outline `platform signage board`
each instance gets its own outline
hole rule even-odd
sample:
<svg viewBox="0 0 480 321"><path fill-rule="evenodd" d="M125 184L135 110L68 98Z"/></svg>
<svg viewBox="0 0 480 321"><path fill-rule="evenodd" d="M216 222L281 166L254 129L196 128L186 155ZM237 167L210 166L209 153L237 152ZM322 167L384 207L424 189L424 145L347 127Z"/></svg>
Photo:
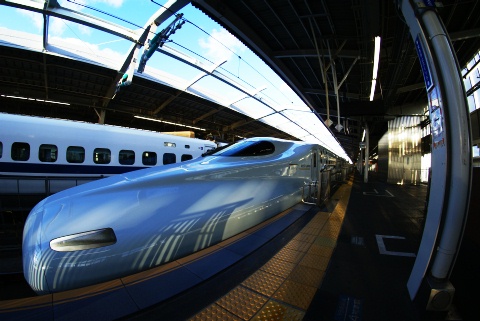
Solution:
<svg viewBox="0 0 480 321"><path fill-rule="evenodd" d="M427 91L428 91L432 88L433 84L432 78L427 59L426 58L422 44L420 39L418 35L417 36L415 40L415 45L419 59L420 64L424 78L425 83Z"/></svg>

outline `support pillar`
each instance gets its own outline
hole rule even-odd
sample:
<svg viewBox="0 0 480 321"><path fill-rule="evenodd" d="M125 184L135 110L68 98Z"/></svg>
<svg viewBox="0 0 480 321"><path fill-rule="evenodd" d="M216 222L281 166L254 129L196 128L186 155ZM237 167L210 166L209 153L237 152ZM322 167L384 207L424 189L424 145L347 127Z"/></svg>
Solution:
<svg viewBox="0 0 480 321"><path fill-rule="evenodd" d="M407 286L411 299L428 311L447 311L451 302L454 290L449 280L460 245L467 214L471 187L472 157L468 103L459 66L451 43L445 28L436 11L434 1L396 0L408 26L416 48L428 95L432 138L432 160L431 169L432 173L429 191L426 219L420 246Z"/></svg>
<svg viewBox="0 0 480 321"><path fill-rule="evenodd" d="M364 179L364 183L368 183L368 177L369 159L369 133L368 124L365 124L365 162Z"/></svg>

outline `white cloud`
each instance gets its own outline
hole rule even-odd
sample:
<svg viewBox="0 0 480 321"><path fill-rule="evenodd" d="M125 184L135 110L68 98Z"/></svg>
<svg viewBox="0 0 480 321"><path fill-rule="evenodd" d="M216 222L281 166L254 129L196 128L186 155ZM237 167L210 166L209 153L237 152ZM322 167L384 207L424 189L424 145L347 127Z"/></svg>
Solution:
<svg viewBox="0 0 480 321"><path fill-rule="evenodd" d="M28 17L29 20L33 22L33 24L39 31L43 30L43 22L44 24L43 16L40 14L35 12L19 9L18 9L15 11L21 15Z"/></svg>
<svg viewBox="0 0 480 321"><path fill-rule="evenodd" d="M216 63L220 62L224 60L229 60L234 54L234 53L238 54L242 52L246 49L244 45L237 39L227 31L224 29L219 30L213 29L211 33L212 37L206 38L200 38L199 43L200 47L206 49L206 53L204 54L208 59L212 60Z"/></svg>
<svg viewBox="0 0 480 321"><path fill-rule="evenodd" d="M123 0L96 0L98 1L93 1L96 2L105 3L109 5L117 8L122 6L123 4Z"/></svg>
<svg viewBox="0 0 480 321"><path fill-rule="evenodd" d="M92 33L92 29L89 27L82 25L78 25L78 28L80 32L84 35L91 35Z"/></svg>
<svg viewBox="0 0 480 321"><path fill-rule="evenodd" d="M109 48L100 49L98 45L93 44L80 40L76 38L69 38L51 37L50 42L53 45L83 57L91 60L100 62L106 65L118 67L117 65L121 63L124 59L124 55Z"/></svg>
<svg viewBox="0 0 480 321"><path fill-rule="evenodd" d="M49 34L54 35L62 35L63 33L66 29L68 24L72 25L72 23L68 21L59 18L53 17L51 17L49 21Z"/></svg>
<svg viewBox="0 0 480 321"><path fill-rule="evenodd" d="M65 0L61 1L59 1L62 7L63 7L75 10L81 10L82 6L95 6L95 4L102 3L117 8L121 7L123 4L124 0L76 0L73 2L69 2Z"/></svg>

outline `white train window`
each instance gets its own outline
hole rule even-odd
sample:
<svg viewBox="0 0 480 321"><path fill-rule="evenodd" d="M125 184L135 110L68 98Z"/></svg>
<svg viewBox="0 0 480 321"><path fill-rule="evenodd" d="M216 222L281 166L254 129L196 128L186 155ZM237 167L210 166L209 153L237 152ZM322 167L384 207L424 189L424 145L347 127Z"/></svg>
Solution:
<svg viewBox="0 0 480 321"><path fill-rule="evenodd" d="M26 161L29 159L30 155L30 146L28 143L22 142L16 142L12 144L11 151L11 156L12 160L19 161Z"/></svg>
<svg viewBox="0 0 480 321"><path fill-rule="evenodd" d="M83 163L85 159L85 150L83 147L79 146L70 146L67 148L66 161L70 163Z"/></svg>
<svg viewBox="0 0 480 321"><path fill-rule="evenodd" d="M193 156L189 154L183 154L181 157L181 162L193 159Z"/></svg>
<svg viewBox="0 0 480 321"><path fill-rule="evenodd" d="M143 165L152 166L153 166L157 164L157 153L155 152L145 151L147 152L143 152L142 157L142 161Z"/></svg>
<svg viewBox="0 0 480 321"><path fill-rule="evenodd" d="M93 156L93 160L95 164L109 164L111 160L111 152L109 149L105 148L95 148L94 151Z"/></svg>
<svg viewBox="0 0 480 321"><path fill-rule="evenodd" d="M132 150L120 150L119 155L119 163L122 165L133 165L135 161L135 152Z"/></svg>
<svg viewBox="0 0 480 321"><path fill-rule="evenodd" d="M176 155L172 153L164 153L163 156L163 163L164 165L169 164L176 163Z"/></svg>
<svg viewBox="0 0 480 321"><path fill-rule="evenodd" d="M57 158L58 149L56 145L48 144L41 144L39 148L39 152L38 157L41 162L56 162Z"/></svg>

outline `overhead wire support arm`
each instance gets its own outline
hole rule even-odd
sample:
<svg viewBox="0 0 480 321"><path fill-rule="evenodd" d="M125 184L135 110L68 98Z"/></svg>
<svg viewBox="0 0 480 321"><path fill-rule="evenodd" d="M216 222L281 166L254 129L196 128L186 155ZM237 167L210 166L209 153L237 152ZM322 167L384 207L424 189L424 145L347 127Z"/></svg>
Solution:
<svg viewBox="0 0 480 321"><path fill-rule="evenodd" d="M145 49L140 60L139 66L137 70L141 74L144 70L145 66L147 62L153 54L158 48L163 46L168 40L170 36L174 34L176 30L180 29L185 22L182 12L176 16L174 21L170 23L167 27L157 34L150 40Z"/></svg>

